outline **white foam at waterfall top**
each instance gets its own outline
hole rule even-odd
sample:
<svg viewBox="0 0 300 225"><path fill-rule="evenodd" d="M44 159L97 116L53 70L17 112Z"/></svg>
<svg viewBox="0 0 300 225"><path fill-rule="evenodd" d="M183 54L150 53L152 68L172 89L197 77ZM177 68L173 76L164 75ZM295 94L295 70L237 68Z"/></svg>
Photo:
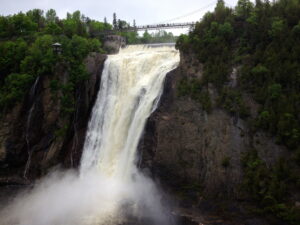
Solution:
<svg viewBox="0 0 300 225"><path fill-rule="evenodd" d="M158 47L140 46L130 46L121 50L119 54L108 56L102 73L100 90L90 119L79 172L71 171L53 172L38 183L32 190L22 193L7 207L0 214L1 222L6 225L82 225L114 225L121 224L127 217L143 218L150 219L154 224L165 225L170 223L168 216L161 202L161 194L151 179L144 176L136 167L137 153L137 147L147 119L156 107L162 92L164 78L167 73L178 66L179 60L179 53L172 46Z"/></svg>

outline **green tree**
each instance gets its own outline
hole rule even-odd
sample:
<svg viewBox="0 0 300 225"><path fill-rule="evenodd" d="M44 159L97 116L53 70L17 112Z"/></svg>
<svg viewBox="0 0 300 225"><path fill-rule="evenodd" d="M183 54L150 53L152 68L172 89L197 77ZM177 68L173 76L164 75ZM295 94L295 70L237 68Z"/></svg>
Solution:
<svg viewBox="0 0 300 225"><path fill-rule="evenodd" d="M84 38L77 35L74 35L69 43L68 47L70 56L75 59L77 60L75 61L81 61L86 57L89 52L89 44L87 40L87 39Z"/></svg>
<svg viewBox="0 0 300 225"><path fill-rule="evenodd" d="M59 35L63 33L63 31L61 27L55 23L48 23L45 28L44 31L46 34L55 35Z"/></svg>
<svg viewBox="0 0 300 225"><path fill-rule="evenodd" d="M10 28L13 30L9 30L9 36L17 36L28 35L32 33L37 31L38 27L38 24L32 21L29 17L22 13L18 13L18 14L12 16L9 20L11 20L8 22L12 25L8 28Z"/></svg>
<svg viewBox="0 0 300 225"><path fill-rule="evenodd" d="M64 34L68 36L70 38L75 34L77 33L77 24L75 20L71 19L67 19L63 21L63 26Z"/></svg>
<svg viewBox="0 0 300 225"><path fill-rule="evenodd" d="M282 88L281 84L273 84L269 86L268 89L268 95L271 97L268 97L272 100L279 100L277 99L281 96L282 92Z"/></svg>
<svg viewBox="0 0 300 225"><path fill-rule="evenodd" d="M88 42L89 53L90 52L97 52L101 51L101 42L97 39L90 39Z"/></svg>
<svg viewBox="0 0 300 225"><path fill-rule="evenodd" d="M45 19L43 15L44 15L44 14L43 10L38 9L34 9L29 11L25 14L30 18L30 20L37 24L39 29L43 28L45 24Z"/></svg>
<svg viewBox="0 0 300 225"><path fill-rule="evenodd" d="M92 20L88 23L89 31L90 35L93 37L97 34L98 34L103 31L109 29L110 29L110 25L108 24L107 24L93 20Z"/></svg>
<svg viewBox="0 0 300 225"><path fill-rule="evenodd" d="M121 30L126 28L130 26L129 25L126 21L118 19L117 24L117 29Z"/></svg>
<svg viewBox="0 0 300 225"><path fill-rule="evenodd" d="M136 22L134 18L133 23L133 27L136 28Z"/></svg>
<svg viewBox="0 0 300 225"><path fill-rule="evenodd" d="M218 0L215 8L215 17L217 22L223 22L226 16L226 11L225 2L222 0Z"/></svg>
<svg viewBox="0 0 300 225"><path fill-rule="evenodd" d="M145 30L144 34L143 32L143 37L141 39L143 44L144 43L150 43L151 39L151 35L149 34L147 30Z"/></svg>
<svg viewBox="0 0 300 225"><path fill-rule="evenodd" d="M118 26L117 25L117 18L116 13L113 13L113 26L114 30L116 30Z"/></svg>
<svg viewBox="0 0 300 225"><path fill-rule="evenodd" d="M23 99L26 92L28 90L32 83L34 79L32 75L26 74L18 74L14 73L9 75L5 78L4 86L0 89L0 107L1 111L13 106L15 103L20 101Z"/></svg>
<svg viewBox="0 0 300 225"><path fill-rule="evenodd" d="M28 54L21 63L21 70L23 73L27 73L35 76L39 76L45 74L51 74L53 70L53 67L55 63L55 56L53 52L52 44L54 43L53 38L51 35L45 35L38 37L31 47L29 49Z"/></svg>
<svg viewBox="0 0 300 225"><path fill-rule="evenodd" d="M284 35L285 25L285 21L279 18L274 18L272 23L271 25L271 29L269 31L269 35L275 38L279 38L280 36Z"/></svg>
<svg viewBox="0 0 300 225"><path fill-rule="evenodd" d="M130 44L136 44L140 43L140 40L137 32L135 31L133 32L124 32L123 31L122 36L126 37L127 43Z"/></svg>
<svg viewBox="0 0 300 225"><path fill-rule="evenodd" d="M46 22L49 23L55 23L55 22L57 18L56 11L53 9L49 9L46 13Z"/></svg>
<svg viewBox="0 0 300 225"><path fill-rule="evenodd" d="M254 7L252 2L249 0L239 0L236 7L235 8L235 12L238 18L244 19L244 20L248 18Z"/></svg>
<svg viewBox="0 0 300 225"><path fill-rule="evenodd" d="M64 21L63 19L63 29L65 34L70 38L74 35L76 34L82 36L87 36L86 25L82 20L83 15L80 14L82 13L78 10L71 14L69 14L68 12L67 17Z"/></svg>
<svg viewBox="0 0 300 225"><path fill-rule="evenodd" d="M0 43L0 52L2 53L0 56L0 83L4 80L7 75L11 73L16 73L20 72L20 63L26 55L28 46L26 42L22 39L18 39L18 40L14 42L12 41L8 41Z"/></svg>

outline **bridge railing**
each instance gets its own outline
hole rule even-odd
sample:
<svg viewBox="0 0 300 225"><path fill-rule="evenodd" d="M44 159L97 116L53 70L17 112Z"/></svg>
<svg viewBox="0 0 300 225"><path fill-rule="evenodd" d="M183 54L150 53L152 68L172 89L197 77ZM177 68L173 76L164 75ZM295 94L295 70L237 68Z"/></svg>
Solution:
<svg viewBox="0 0 300 225"><path fill-rule="evenodd" d="M166 29L175 29L179 28L192 27L196 25L196 23L194 22L187 22L183 23L174 23L160 24L144 25L132 27L127 27L122 29L112 30L108 30L101 32L102 36L104 33L104 35L113 34L117 32L136 31L147 30ZM101 34L99 33L100 34L95 34L97 35Z"/></svg>
<svg viewBox="0 0 300 225"><path fill-rule="evenodd" d="M138 30L155 29L159 29L163 28L164 29L181 28L193 26L195 26L196 23L194 22L187 22L185 23L175 23L159 24L145 25L133 27L127 28L127 30Z"/></svg>

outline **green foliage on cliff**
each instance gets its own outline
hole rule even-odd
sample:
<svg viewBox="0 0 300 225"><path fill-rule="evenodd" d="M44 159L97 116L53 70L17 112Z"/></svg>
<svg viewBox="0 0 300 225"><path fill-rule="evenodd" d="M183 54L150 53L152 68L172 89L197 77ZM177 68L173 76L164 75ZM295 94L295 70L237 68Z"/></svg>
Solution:
<svg viewBox="0 0 300 225"><path fill-rule="evenodd" d="M5 86L1 88L0 95L0 106L13 107L14 103L23 99L24 95L26 92L30 87L32 82L33 82L33 78L31 75L25 74L11 73L13 74L11 74L5 78Z"/></svg>
<svg viewBox="0 0 300 225"><path fill-rule="evenodd" d="M256 120L256 128L268 131L276 138L278 143L284 144L291 149L297 148L300 143L300 119L299 115L300 109L300 46L300 2L296 0L280 0L272 2L257 0L255 4L248 0L239 0L236 7L232 9L225 6L223 1L219 1L214 11L206 14L203 18L189 34L180 36L175 46L184 53L192 52L197 55L199 62L203 64L203 74L202 85L213 83L223 98L219 105L231 112L235 111L246 118L249 113L244 105L241 95L233 92L248 93L262 106ZM238 85L232 92L228 82L234 67L237 69ZM224 94L224 85L228 87Z"/></svg>
<svg viewBox="0 0 300 225"><path fill-rule="evenodd" d="M290 196L291 190L299 188L300 182L300 178L295 169L290 167L289 162L283 159L279 159L277 163L273 166L267 166L259 157L256 151L252 150L245 154L242 160L243 166L245 173L242 188L248 192L252 200L254 200L259 203L259 208L251 209L256 213L263 215L268 214L273 214L280 219L289 222L289 224L299 224L300 220L300 210L295 207L293 202L288 201Z"/></svg>
<svg viewBox="0 0 300 225"><path fill-rule="evenodd" d="M69 83L65 84L73 87L65 91L62 84L58 83L62 81L51 82L51 91L63 90L63 95L61 98L63 115L67 112L71 113L74 109L75 95L75 87L88 78L89 76L84 66L83 61L90 52L102 52L101 40L94 38L96 33L112 28L109 24L92 20L77 11L72 14L68 13L66 19L59 19L56 15L55 10L51 9L45 13L41 10L36 9L23 13L21 12L17 14L9 16L0 16L0 112L10 109L19 101L22 101L29 91L37 77L44 76L51 76L61 66L65 67L70 76ZM62 44L62 50L61 54L55 53L52 46L56 41Z"/></svg>
<svg viewBox="0 0 300 225"><path fill-rule="evenodd" d="M203 108L206 112L210 112L211 110L212 105L209 93L208 92L207 88L205 88L199 80L194 78L189 80L185 78L181 80L177 86L178 90L177 92L178 96L190 96L193 100L197 101L201 104Z"/></svg>
<svg viewBox="0 0 300 225"><path fill-rule="evenodd" d="M249 110L243 101L241 92L238 90L227 87L224 87L221 91L219 101L218 99L218 104L221 106L233 115L234 115L241 118L247 118L249 115Z"/></svg>

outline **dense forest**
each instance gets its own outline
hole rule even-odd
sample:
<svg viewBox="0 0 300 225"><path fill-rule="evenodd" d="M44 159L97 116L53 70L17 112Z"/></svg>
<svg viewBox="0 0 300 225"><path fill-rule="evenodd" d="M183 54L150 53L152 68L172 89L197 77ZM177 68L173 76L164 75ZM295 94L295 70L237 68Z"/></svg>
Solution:
<svg viewBox="0 0 300 225"><path fill-rule="evenodd" d="M61 64L67 64L68 70L72 77L70 81L67 85L62 85L53 80L51 86L54 92L59 88L63 90L64 94L62 98L63 106L63 113L69 113L73 111L74 107L73 91L77 84L84 80L88 77L84 67L83 61L90 52L103 52L102 45L104 37L103 31L111 30L115 30L115 33L126 37L129 44L132 44L175 41L173 34L162 31L150 34L146 30L141 38L137 32L121 32L121 30L131 25L127 22L116 18L114 13L113 26L106 22L106 18L101 22L93 20L81 14L79 10L71 14L69 12L65 19L59 19L54 9L50 9L45 14L42 10L36 9L24 13L21 12L17 14L9 16L0 16L0 103L0 111L3 112L10 108L16 103L21 100L37 78L41 75L48 75L53 74L58 62ZM60 54L55 53L52 44L58 42L62 45Z"/></svg>
<svg viewBox="0 0 300 225"><path fill-rule="evenodd" d="M74 105L74 98L73 91L77 84L88 77L83 61L90 52L96 51L102 51L100 39L94 38L94 33L106 29L110 29L111 25L91 20L77 11L72 14L67 14L67 18L61 20L56 16L56 12L52 9L46 12L45 17L42 10L35 9L25 13L20 13L10 16L0 16L0 93L0 109L1 113L11 109L17 102L22 100L32 85L39 76L50 75L57 69L58 63L65 64L71 77L70 81L66 85L58 84L57 80L52 80L51 87L54 93L59 88L63 90L64 95L62 97L63 106L62 113L65 114L72 112ZM61 50L60 54L55 52L52 45L56 42L61 43Z"/></svg>
<svg viewBox="0 0 300 225"><path fill-rule="evenodd" d="M197 23L195 29L187 35L180 35L176 47L185 54L194 54L203 66L203 79L182 79L178 88L179 95L188 96L202 103L208 113L210 112L212 105L208 90L209 84L213 84L219 95L218 106L226 110L235 117L245 119L252 132L264 131L273 137L277 144L286 146L290 155L290 160L280 160L274 168L268 168L258 156L256 150L252 149L243 157L245 175L243 189L247 191L250 199L258 203L261 209L255 211L261 214L271 213L292 224L299 224L299 212L289 203L290 193L300 188L300 178L299 174L300 156L300 60L300 0L282 0L270 2L258 0L254 3L248 0L239 0L235 9L227 8L223 0L219 0L214 11L206 14L201 21ZM244 99L245 95L251 96L260 106L256 117L250 116L250 110ZM237 75L237 85L233 86L231 82L231 75Z"/></svg>

